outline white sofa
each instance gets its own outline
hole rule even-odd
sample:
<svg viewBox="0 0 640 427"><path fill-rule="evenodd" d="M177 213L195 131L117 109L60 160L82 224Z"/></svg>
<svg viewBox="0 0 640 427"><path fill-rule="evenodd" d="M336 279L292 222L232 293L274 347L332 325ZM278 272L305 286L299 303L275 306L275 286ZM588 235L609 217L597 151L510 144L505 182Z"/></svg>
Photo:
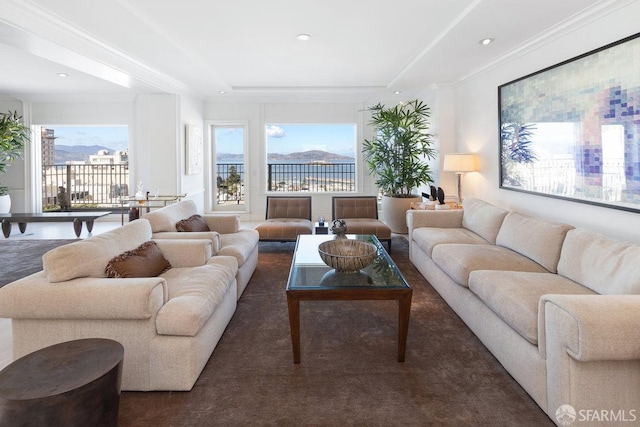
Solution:
<svg viewBox="0 0 640 427"><path fill-rule="evenodd" d="M208 238L212 240L214 255L234 256L238 262L237 287L238 285L237 298L241 296L257 266L258 260L258 249L259 233L253 229L241 229L238 215L203 214L198 212L196 204L191 200L182 201L144 214L142 218L148 220L151 225L154 239L183 239L187 238L196 239ZM189 218L194 215L200 215L211 231L195 232L179 232L176 228L177 222Z"/></svg>
<svg viewBox="0 0 640 427"><path fill-rule="evenodd" d="M638 417L640 397L640 272L640 246L617 241L591 231L528 216L499 208L477 199L465 200L464 210L407 212L411 261L450 306L556 424L556 411L563 405L572 405L583 425L598 425L597 418L589 417L589 410L606 411L614 416Z"/></svg>
<svg viewBox="0 0 640 427"><path fill-rule="evenodd" d="M113 339L121 343L125 350L122 380L122 390L190 390L207 362L235 311L237 298L236 276L238 268L236 258L229 256L212 256L211 240L193 239L156 240L158 247L172 268L156 277L122 278L108 278L104 270L111 259L123 253L134 249L151 239L151 228L148 221L140 219L108 232L51 250L43 256L43 270L0 288L0 317L12 319L13 349L15 358L56 343L77 339L93 337Z"/></svg>

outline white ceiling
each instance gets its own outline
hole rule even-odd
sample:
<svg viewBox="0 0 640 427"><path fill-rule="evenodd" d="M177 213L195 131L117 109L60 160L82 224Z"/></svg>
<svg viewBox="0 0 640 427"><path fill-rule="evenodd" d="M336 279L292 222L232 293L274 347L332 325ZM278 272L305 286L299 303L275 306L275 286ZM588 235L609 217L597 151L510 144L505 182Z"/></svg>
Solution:
<svg viewBox="0 0 640 427"><path fill-rule="evenodd" d="M388 96L395 91L402 91L403 96L416 95L432 85L449 85L536 41L553 38L556 32L628 2L616 0L199 0L0 0L0 93L21 99L46 94L73 95L86 94L183 93L215 99L345 99L363 101ZM311 40L304 43L295 39L298 33L311 34ZM495 42L487 46L479 45L479 39L494 37ZM57 77L61 71L70 75L65 78Z"/></svg>

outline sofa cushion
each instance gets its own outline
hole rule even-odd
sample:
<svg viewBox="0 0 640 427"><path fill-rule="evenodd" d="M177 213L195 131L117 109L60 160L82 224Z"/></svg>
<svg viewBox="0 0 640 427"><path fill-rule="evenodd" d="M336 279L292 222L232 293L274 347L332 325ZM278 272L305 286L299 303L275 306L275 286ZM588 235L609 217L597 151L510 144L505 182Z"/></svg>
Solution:
<svg viewBox="0 0 640 427"><path fill-rule="evenodd" d="M147 241L135 249L123 253L110 260L106 267L105 272L107 277L114 278L155 277L171 268L170 263L165 259L155 241Z"/></svg>
<svg viewBox="0 0 640 427"><path fill-rule="evenodd" d="M618 295L627 294L640 294L640 245L617 241L601 234L583 229L575 229L568 232L563 245L558 268L558 273L570 279L580 283L600 294Z"/></svg>
<svg viewBox="0 0 640 427"><path fill-rule="evenodd" d="M217 255L221 255L232 256L236 258L239 266L242 266L252 253L258 244L259 236L258 232L253 229L240 229L237 233L225 234L220 234L220 249Z"/></svg>
<svg viewBox="0 0 640 427"><path fill-rule="evenodd" d="M524 272L478 270L470 273L469 278L469 289L497 315L524 338L536 346L538 342L538 308L541 295L550 294L590 295L596 294L591 290L557 274Z"/></svg>
<svg viewBox="0 0 640 427"><path fill-rule="evenodd" d="M542 272L547 272L543 267L523 255L500 246L473 244L439 244L432 250L432 259L448 276L461 286L468 287L468 279L471 271L480 270L496 270Z"/></svg>
<svg viewBox="0 0 640 427"><path fill-rule="evenodd" d="M186 219L182 219L176 223L176 230L179 232L205 232L210 230L207 224L200 215L196 214Z"/></svg>
<svg viewBox="0 0 640 427"><path fill-rule="evenodd" d="M553 273L557 273L557 265L565 236L568 231L574 227L570 225L554 222L532 217L515 212L510 212L504 219L496 240L496 244L513 250L535 261Z"/></svg>
<svg viewBox="0 0 640 427"><path fill-rule="evenodd" d="M206 265L193 268L174 268L166 272L162 276L166 281L170 300L159 310L156 320L156 329L159 335L185 336L195 336L203 327L222 301L230 286L236 286L235 277L237 270L237 261L232 257L214 257Z"/></svg>
<svg viewBox="0 0 640 427"><path fill-rule="evenodd" d="M470 198L464 200L464 212L462 222L463 227L474 232L492 244L496 244L496 237L500 229L503 220L508 212L507 210L494 206L482 200Z"/></svg>
<svg viewBox="0 0 640 427"><path fill-rule="evenodd" d="M49 282L61 282L80 277L106 277L105 267L112 258L126 251L134 249L143 243L151 239L151 228L148 221L141 219L126 224L113 230L76 242L53 249L43 255L43 268Z"/></svg>
<svg viewBox="0 0 640 427"><path fill-rule="evenodd" d="M412 230L412 238L421 249L431 257L433 249L438 244L454 243L477 244L489 244L486 240L468 229L462 228L434 228L423 227Z"/></svg>
<svg viewBox="0 0 640 427"><path fill-rule="evenodd" d="M162 208L145 213L142 218L148 220L151 225L153 232L172 231L176 232L176 223L181 220L188 218L198 213L196 203L192 200L185 200L169 205Z"/></svg>
<svg viewBox="0 0 640 427"><path fill-rule="evenodd" d="M258 225L255 229L258 231L260 240L276 240L280 239L287 240L296 240L297 236L301 234L313 234L313 225L311 221L303 218L279 218L277 219L268 219Z"/></svg>

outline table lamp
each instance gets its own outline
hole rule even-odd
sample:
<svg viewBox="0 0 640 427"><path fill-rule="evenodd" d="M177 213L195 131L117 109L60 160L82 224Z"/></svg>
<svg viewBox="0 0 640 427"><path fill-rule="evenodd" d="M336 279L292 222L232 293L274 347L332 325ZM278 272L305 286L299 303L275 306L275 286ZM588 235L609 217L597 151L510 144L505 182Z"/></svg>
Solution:
<svg viewBox="0 0 640 427"><path fill-rule="evenodd" d="M467 154L453 153L451 154L446 154L444 158L443 171L456 172L456 180L458 204L462 204L462 176L466 172L477 171L476 162L476 154Z"/></svg>

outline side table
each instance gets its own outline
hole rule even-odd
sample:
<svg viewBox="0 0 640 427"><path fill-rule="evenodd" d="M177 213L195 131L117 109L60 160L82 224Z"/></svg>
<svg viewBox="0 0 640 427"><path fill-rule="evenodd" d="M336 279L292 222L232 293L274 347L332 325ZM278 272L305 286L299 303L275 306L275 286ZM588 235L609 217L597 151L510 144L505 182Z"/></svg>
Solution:
<svg viewBox="0 0 640 427"><path fill-rule="evenodd" d="M73 426L117 426L124 347L119 342L106 339L81 339L58 344L35 351L15 361L0 371L0 426L42 425Z"/></svg>
<svg viewBox="0 0 640 427"><path fill-rule="evenodd" d="M319 222L315 222L314 225L314 234L329 234L328 231L329 231L328 224L329 223L325 222L321 226Z"/></svg>

